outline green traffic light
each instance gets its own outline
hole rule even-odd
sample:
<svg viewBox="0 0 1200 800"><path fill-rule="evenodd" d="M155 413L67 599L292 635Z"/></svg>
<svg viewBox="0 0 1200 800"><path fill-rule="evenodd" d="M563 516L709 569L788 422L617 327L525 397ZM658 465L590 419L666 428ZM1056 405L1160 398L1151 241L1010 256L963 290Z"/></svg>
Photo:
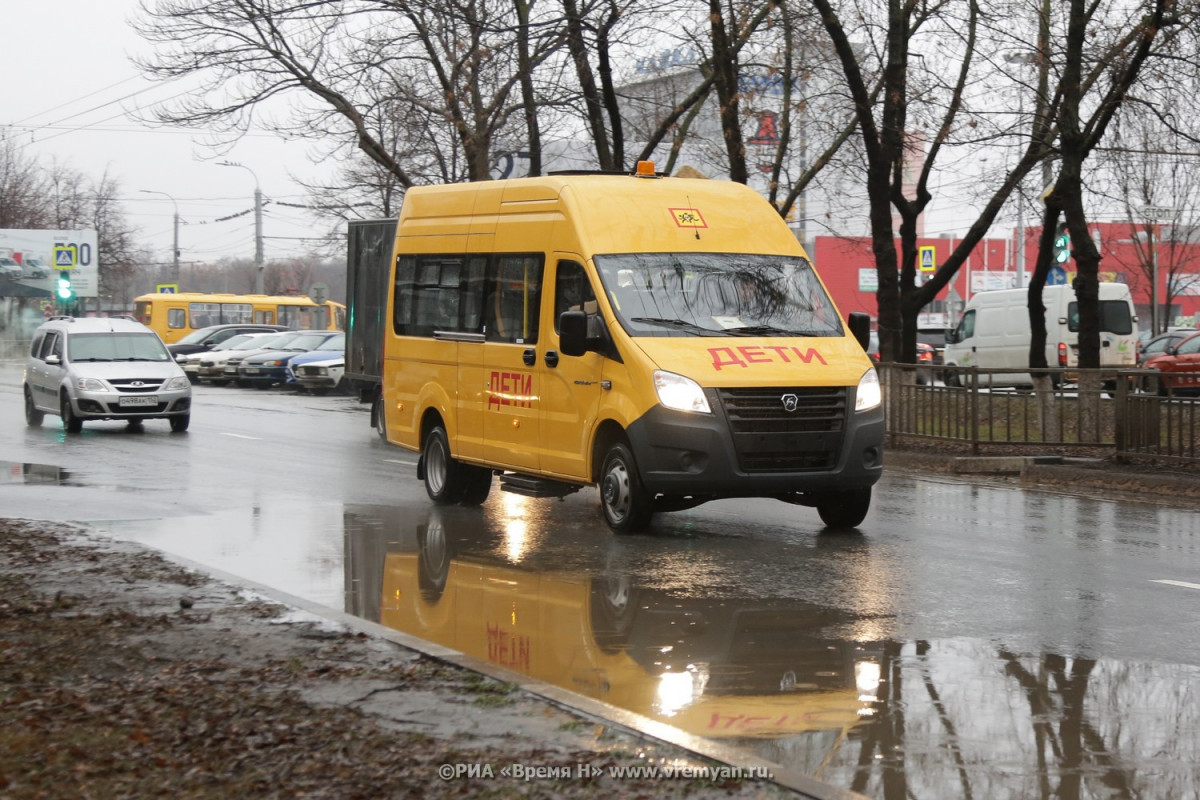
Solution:
<svg viewBox="0 0 1200 800"><path fill-rule="evenodd" d="M57 296L62 300L68 300L72 299L74 294L70 278L61 273L57 281Z"/></svg>

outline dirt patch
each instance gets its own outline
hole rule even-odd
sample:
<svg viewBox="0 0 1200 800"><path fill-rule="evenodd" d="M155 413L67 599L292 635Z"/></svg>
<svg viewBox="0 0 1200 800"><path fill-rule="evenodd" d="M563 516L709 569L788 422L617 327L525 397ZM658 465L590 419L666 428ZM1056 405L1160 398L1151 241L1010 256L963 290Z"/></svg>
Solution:
<svg viewBox="0 0 1200 800"><path fill-rule="evenodd" d="M488 797L796 797L771 781L713 775L691 779L630 777L617 772L628 767L699 768L721 766L611 725L570 712L507 684L360 633L341 628L170 563L137 545L93 539L71 527L0 519L0 794L7 798L383 798L425 796ZM543 770L533 781L501 774L514 765ZM448 765L462 773L446 781L438 774Z"/></svg>

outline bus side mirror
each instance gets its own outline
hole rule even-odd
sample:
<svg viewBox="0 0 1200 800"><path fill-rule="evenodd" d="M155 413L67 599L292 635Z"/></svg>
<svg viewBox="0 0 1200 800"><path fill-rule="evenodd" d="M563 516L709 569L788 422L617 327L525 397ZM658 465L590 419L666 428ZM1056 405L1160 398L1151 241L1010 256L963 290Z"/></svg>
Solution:
<svg viewBox="0 0 1200 800"><path fill-rule="evenodd" d="M588 318L586 312L579 310L563 312L559 318L559 349L562 354L568 356L583 356L587 351L587 340Z"/></svg>
<svg viewBox="0 0 1200 800"><path fill-rule="evenodd" d="M848 319L849 329L856 340L864 351L868 350L870 334L870 319L869 315L863 312L851 312Z"/></svg>

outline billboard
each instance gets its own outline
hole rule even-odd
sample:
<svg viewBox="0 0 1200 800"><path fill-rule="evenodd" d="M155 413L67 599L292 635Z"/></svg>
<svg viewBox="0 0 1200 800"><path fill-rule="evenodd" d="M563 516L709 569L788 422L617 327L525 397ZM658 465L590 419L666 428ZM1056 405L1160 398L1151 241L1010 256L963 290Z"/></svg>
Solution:
<svg viewBox="0 0 1200 800"><path fill-rule="evenodd" d="M68 273L76 297L96 297L98 293L98 233L92 230L16 229L0 229L0 296L26 293L22 290L35 289L53 292L60 271Z"/></svg>

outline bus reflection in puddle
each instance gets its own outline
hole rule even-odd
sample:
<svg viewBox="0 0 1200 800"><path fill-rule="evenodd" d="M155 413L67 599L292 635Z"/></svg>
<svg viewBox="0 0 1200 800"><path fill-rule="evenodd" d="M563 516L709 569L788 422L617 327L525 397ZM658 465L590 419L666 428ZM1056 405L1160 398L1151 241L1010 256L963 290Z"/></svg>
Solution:
<svg viewBox="0 0 1200 800"><path fill-rule="evenodd" d="M858 724L874 715L880 675L877 646L823 636L821 632L847 622L839 612L794 600L678 597L636 584L633 578L588 567L554 568L552 552L541 558L536 545L513 546L505 526L490 526L477 508L433 507L414 517L384 507L350 507L345 518L348 611L422 639L670 725L694 735L725 741L777 739L772 751L787 751L790 768L814 771Z"/></svg>

